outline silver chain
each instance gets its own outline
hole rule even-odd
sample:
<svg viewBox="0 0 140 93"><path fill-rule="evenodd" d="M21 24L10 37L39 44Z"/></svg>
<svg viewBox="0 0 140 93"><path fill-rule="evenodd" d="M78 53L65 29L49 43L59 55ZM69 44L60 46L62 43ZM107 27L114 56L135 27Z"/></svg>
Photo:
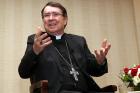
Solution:
<svg viewBox="0 0 140 93"><path fill-rule="evenodd" d="M65 41L66 46L68 53L68 55L70 63L67 61L57 48L54 46L57 51L64 61L71 67L70 74L73 75L73 76L76 82L77 80L78 82L78 78L77 75L79 75L78 71L75 70L73 64L72 65L72 60L70 54L70 53L67 42L66 43L66 39Z"/></svg>
<svg viewBox="0 0 140 93"><path fill-rule="evenodd" d="M57 51L64 61L72 68L73 66L72 61L69 50L68 45L65 39L66 48L68 52L68 56L70 63L67 61L57 48L54 46Z"/></svg>

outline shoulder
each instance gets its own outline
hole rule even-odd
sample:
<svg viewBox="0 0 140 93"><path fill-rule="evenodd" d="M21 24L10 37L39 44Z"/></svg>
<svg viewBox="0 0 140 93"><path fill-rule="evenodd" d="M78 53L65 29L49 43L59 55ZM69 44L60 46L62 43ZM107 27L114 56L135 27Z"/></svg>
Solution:
<svg viewBox="0 0 140 93"><path fill-rule="evenodd" d="M27 44L28 43L33 43L34 41L35 34L32 34L28 36Z"/></svg>
<svg viewBox="0 0 140 93"><path fill-rule="evenodd" d="M72 41L70 42L74 42L76 44L80 44L81 45L86 44L86 38L85 40L84 36L77 35L71 34L66 34L66 36Z"/></svg>
<svg viewBox="0 0 140 93"><path fill-rule="evenodd" d="M73 34L66 34L67 36L73 39L79 39L77 40L82 39L80 40L85 39L84 36L77 35Z"/></svg>
<svg viewBox="0 0 140 93"><path fill-rule="evenodd" d="M36 34L32 34L28 36L28 39L34 39L35 35Z"/></svg>

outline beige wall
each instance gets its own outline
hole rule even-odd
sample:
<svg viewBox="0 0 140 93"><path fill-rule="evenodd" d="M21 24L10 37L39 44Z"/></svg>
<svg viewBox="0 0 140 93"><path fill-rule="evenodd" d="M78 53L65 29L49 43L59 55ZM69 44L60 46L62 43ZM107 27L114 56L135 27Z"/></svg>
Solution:
<svg viewBox="0 0 140 93"><path fill-rule="evenodd" d="M134 12L135 18L134 16L136 25L136 31L137 39L139 50L138 49L139 57L139 61L140 59L140 0L133 0L134 8Z"/></svg>
<svg viewBox="0 0 140 93"><path fill-rule="evenodd" d="M99 48L102 40L106 38L112 43L112 47L107 57L108 57L109 69L109 73L99 78L95 78L99 85L102 86L109 84L114 84L119 85L123 82L118 78L119 72L124 66L129 66L135 63L136 64L140 63L140 17L139 19L140 0L52 0L57 1L62 3L67 9L69 17L69 21L66 30L66 32L85 36L87 40L89 47L92 52L95 48ZM17 69L26 47L27 36L30 34L35 32L37 26L42 25L42 23L40 15L40 11L47 1L51 1L49 0L0 0L0 53L0 75L1 73L0 80L1 84L0 85L0 93L29 93L28 89L30 84L29 85L29 80L24 80L19 77Z"/></svg>

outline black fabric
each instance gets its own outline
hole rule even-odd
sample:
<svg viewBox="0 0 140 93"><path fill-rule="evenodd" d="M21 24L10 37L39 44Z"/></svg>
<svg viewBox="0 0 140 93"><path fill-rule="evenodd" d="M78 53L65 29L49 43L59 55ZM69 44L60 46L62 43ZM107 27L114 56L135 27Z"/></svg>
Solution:
<svg viewBox="0 0 140 93"><path fill-rule="evenodd" d="M51 44L44 49L39 55L36 55L34 54L32 49L34 41L34 36L36 35L32 35L28 37L26 52L22 59L18 69L19 73L19 74L21 77L22 78L29 78L31 79L31 83L33 83L37 82L41 80L48 80L48 92L51 93L59 93L60 88L63 86L63 77L64 69L63 71L61 64L59 63L63 63L63 61L62 59L55 49L53 44ZM107 64L107 62L106 61L104 65L101 65L97 64L95 57L89 50L85 40L83 37L75 35L69 34L65 34L65 38L67 41L70 49L73 62L75 65L76 70L83 74L80 75L83 75L83 79L86 80L87 84L88 90L93 91L101 91L99 86L96 83L91 77L90 75L95 76L100 76L108 72ZM82 80L81 80L82 82L84 81ZM80 83L79 85L81 85Z"/></svg>
<svg viewBox="0 0 140 93"><path fill-rule="evenodd" d="M59 92L61 93L82 93L84 92L76 91L64 91L66 90Z"/></svg>
<svg viewBox="0 0 140 93"><path fill-rule="evenodd" d="M79 68L76 63L75 61L76 61L73 56L72 53L72 51L70 51L70 47L68 46L67 48L66 44L67 42L65 38L65 34L64 34L61 39L57 40L56 40L54 36L49 36L52 38L54 46L59 50L62 55L67 61L66 63L64 59L62 62L60 62L62 70L63 70L63 76L61 76L62 88L61 86L60 90L73 90L77 91L75 90L87 91L87 82L85 81L85 77L84 77L79 69ZM70 74L71 68L68 64L72 64L70 63L69 54L69 53L67 52L70 52L70 56L72 61L72 63L76 71L78 71L79 75L78 76L78 80L79 78L78 82L74 80L74 79L73 75ZM68 47L68 51L67 49Z"/></svg>

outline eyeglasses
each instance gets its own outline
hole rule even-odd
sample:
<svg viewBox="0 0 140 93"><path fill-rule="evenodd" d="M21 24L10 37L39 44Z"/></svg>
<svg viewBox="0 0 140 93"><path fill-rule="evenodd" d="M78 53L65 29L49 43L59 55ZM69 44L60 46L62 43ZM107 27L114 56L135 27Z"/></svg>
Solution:
<svg viewBox="0 0 140 93"><path fill-rule="evenodd" d="M62 13L54 12L50 13L44 13L43 17L45 18L49 18L50 16L57 17L63 15Z"/></svg>

